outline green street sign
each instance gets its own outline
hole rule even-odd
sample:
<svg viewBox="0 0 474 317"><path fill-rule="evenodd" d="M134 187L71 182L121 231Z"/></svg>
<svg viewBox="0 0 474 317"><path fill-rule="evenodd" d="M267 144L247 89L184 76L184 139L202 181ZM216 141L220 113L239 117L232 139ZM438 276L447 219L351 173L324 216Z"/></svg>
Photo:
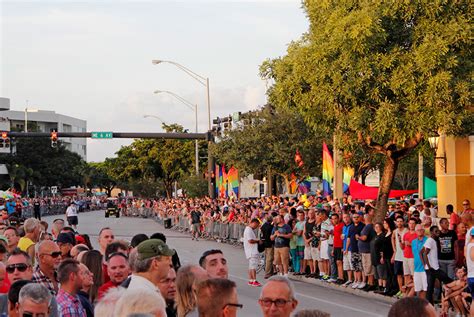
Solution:
<svg viewBox="0 0 474 317"><path fill-rule="evenodd" d="M91 138L98 139L112 139L113 137L113 132L91 132Z"/></svg>

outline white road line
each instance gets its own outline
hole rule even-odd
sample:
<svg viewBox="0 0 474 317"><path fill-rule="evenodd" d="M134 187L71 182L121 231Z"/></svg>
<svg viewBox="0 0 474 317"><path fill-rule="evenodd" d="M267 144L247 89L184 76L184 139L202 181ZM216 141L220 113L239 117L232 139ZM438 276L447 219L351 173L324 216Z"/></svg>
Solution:
<svg viewBox="0 0 474 317"><path fill-rule="evenodd" d="M380 317L385 316L383 315L377 314L350 306L345 305L338 303L315 297L296 292L295 295L309 299L319 301L333 306L345 308L345 309L355 311L357 312L366 314L371 316ZM229 277L235 278L246 282L248 281L247 279L239 277L240 276L230 275L229 273Z"/></svg>

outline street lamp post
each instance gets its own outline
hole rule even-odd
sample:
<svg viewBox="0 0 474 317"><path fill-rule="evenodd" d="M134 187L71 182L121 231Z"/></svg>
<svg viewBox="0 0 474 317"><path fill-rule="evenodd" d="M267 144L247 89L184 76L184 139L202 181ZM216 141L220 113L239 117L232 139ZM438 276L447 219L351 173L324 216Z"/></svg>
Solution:
<svg viewBox="0 0 474 317"><path fill-rule="evenodd" d="M211 132L211 96L209 92L209 78L197 74L188 68L176 62L157 59L151 60L154 65L165 63L171 64L175 66L193 78L197 81L202 85L206 87L207 107L207 113L208 131ZM214 185L212 181L211 175L214 170L214 159L212 156L210 151L212 140L210 140L207 145L208 151L207 167L208 181L208 190L210 199L215 197Z"/></svg>
<svg viewBox="0 0 474 317"><path fill-rule="evenodd" d="M160 121L161 122L163 123L161 124L166 124L161 118L155 115L147 115L149 114L145 115L142 117L147 118L154 118Z"/></svg>
<svg viewBox="0 0 474 317"><path fill-rule="evenodd" d="M197 104L194 104L188 101L182 97L170 91L167 91L157 90L153 93L157 94L162 93L170 94L171 95L180 101L184 104L189 108L195 112L195 132L198 133L198 109ZM199 174L199 149L198 140L195 140L195 168L196 176L200 175Z"/></svg>

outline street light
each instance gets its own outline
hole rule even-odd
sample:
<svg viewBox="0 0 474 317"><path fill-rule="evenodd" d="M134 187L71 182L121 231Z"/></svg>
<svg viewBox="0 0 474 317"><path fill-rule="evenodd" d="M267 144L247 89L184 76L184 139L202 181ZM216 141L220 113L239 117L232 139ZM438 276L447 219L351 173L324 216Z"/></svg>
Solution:
<svg viewBox="0 0 474 317"><path fill-rule="evenodd" d="M28 132L28 127L27 129L28 121L28 112L38 112L39 110L34 108L30 108L26 107L24 111L24 116L25 120L24 131L25 133Z"/></svg>
<svg viewBox="0 0 474 317"><path fill-rule="evenodd" d="M439 136L433 136L428 138L428 141L431 149L434 150L435 154L435 161L438 160L440 160L440 167L443 168L445 173L447 172L447 167L446 160L447 162L446 153L443 147L442 151L443 150L442 156L437 156L437 152L439 144L440 138Z"/></svg>
<svg viewBox="0 0 474 317"><path fill-rule="evenodd" d="M207 96L208 118L208 131L212 130L211 129L210 99L209 84L209 79L194 72L188 68L178 63L173 61L163 60L152 60L152 64L156 65L164 63L172 64L184 72L204 86L206 87Z"/></svg>
<svg viewBox="0 0 474 317"><path fill-rule="evenodd" d="M161 124L166 124L161 118L155 115L145 115L142 117L147 118L154 118L160 121L161 122L163 123Z"/></svg>
<svg viewBox="0 0 474 317"><path fill-rule="evenodd" d="M188 107L189 109L194 110L195 114L195 132L198 133L198 109L197 104L193 104L182 97L170 91L167 91L158 90L154 91L155 94L164 93L171 95L180 101ZM199 151L198 140L195 140L195 164L196 176L200 175L199 174Z"/></svg>

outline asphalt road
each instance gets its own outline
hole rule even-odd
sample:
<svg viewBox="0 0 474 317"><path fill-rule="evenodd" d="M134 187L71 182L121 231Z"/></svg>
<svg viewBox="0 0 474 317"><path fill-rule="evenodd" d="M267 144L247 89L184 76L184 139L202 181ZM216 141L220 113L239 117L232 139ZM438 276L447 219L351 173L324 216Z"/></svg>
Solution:
<svg viewBox="0 0 474 317"><path fill-rule="evenodd" d="M199 257L205 250L218 248L222 250L228 261L230 279L236 282L238 288L239 302L245 306L238 314L242 317L248 317L261 316L260 308L257 302L261 288L247 286L247 271L248 263L245 258L243 249L225 244L212 241L192 241L190 237L182 233L164 228L151 219L133 218L105 218L103 211L80 213L78 231L90 235L93 245L97 247L97 235L102 227L111 227L116 237L130 241L133 235L140 233L151 234L157 232L163 232L167 237L167 243L178 251L182 264L197 264ZM331 289L302 282L295 282L296 297L299 302L297 309L318 309L329 313L333 316L356 317L386 316L390 308L389 304L372 299L365 298ZM50 223L58 216L51 216L44 219ZM263 283L263 274L259 273L258 280Z"/></svg>

